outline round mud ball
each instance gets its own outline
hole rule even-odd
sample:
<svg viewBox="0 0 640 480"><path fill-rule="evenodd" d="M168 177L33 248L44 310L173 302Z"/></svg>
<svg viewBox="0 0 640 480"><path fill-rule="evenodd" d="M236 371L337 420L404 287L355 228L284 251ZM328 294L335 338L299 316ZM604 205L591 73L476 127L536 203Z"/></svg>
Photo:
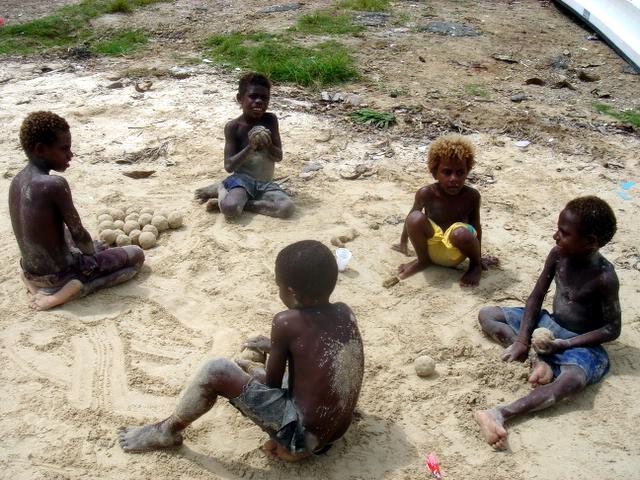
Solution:
<svg viewBox="0 0 640 480"><path fill-rule="evenodd" d="M116 235L116 239L117 237L117 236L121 235L125 235L124 231L120 229L115 229L114 231Z"/></svg>
<svg viewBox="0 0 640 480"><path fill-rule="evenodd" d="M128 235L131 231L136 230L140 230L140 226L137 221L130 220L126 222L125 222L122 228L123 231Z"/></svg>
<svg viewBox="0 0 640 480"><path fill-rule="evenodd" d="M148 214L152 216L153 216L154 212L154 210L148 207L147 207L140 209L140 214Z"/></svg>
<svg viewBox="0 0 640 480"><path fill-rule="evenodd" d="M139 208L135 206L128 206L126 210L126 215L129 215L134 213L138 214L139 210Z"/></svg>
<svg viewBox="0 0 640 480"><path fill-rule="evenodd" d="M107 214L102 214L97 217L98 223L100 223L104 221L108 221L113 222L113 218L111 215Z"/></svg>
<svg viewBox="0 0 640 480"><path fill-rule="evenodd" d="M116 234L114 230L112 229L104 229L100 234L100 240L109 245L112 245L116 240Z"/></svg>
<svg viewBox="0 0 640 480"><path fill-rule="evenodd" d="M426 377L431 375L434 373L436 365L435 361L429 355L423 355L415 359L414 363L414 367L417 375L421 377Z"/></svg>
<svg viewBox="0 0 640 480"><path fill-rule="evenodd" d="M155 215L152 219L151 224L157 228L159 232L165 231L169 228L169 224L168 223L167 218L159 215Z"/></svg>
<svg viewBox="0 0 640 480"><path fill-rule="evenodd" d="M116 245L119 246L131 245L132 242L129 236L125 235L119 235L116 239Z"/></svg>
<svg viewBox="0 0 640 480"><path fill-rule="evenodd" d="M159 232L157 228L154 226L150 224L147 225L146 225L142 228L142 232L149 232L153 233L156 238L159 236Z"/></svg>
<svg viewBox="0 0 640 480"><path fill-rule="evenodd" d="M138 236L138 242L140 246L145 250L149 249L155 246L156 242L156 236L151 232L143 232Z"/></svg>
<svg viewBox="0 0 640 480"><path fill-rule="evenodd" d="M138 223L143 227L146 225L150 224L152 219L152 215L147 213L141 213L138 219Z"/></svg>
<svg viewBox="0 0 640 480"><path fill-rule="evenodd" d="M131 240L132 244L138 245L139 244L138 239L139 241L139 235L142 233L141 230L137 229L130 231L128 235Z"/></svg>
<svg viewBox="0 0 640 480"><path fill-rule="evenodd" d="M183 223L183 219L181 214L177 212L173 212L168 215L167 221L168 220L169 228L175 229L181 227Z"/></svg>
<svg viewBox="0 0 640 480"><path fill-rule="evenodd" d="M100 222L98 226L99 231L110 230L116 229L113 221L106 220L101 222Z"/></svg>
<svg viewBox="0 0 640 480"><path fill-rule="evenodd" d="M104 214L111 214L111 209L106 207L102 208L97 212L97 217Z"/></svg>
<svg viewBox="0 0 640 480"><path fill-rule="evenodd" d="M246 348L240 353L240 358L248 360L253 362L264 363L266 362L266 355L258 350L250 348Z"/></svg>
<svg viewBox="0 0 640 480"><path fill-rule="evenodd" d="M115 220L120 220L120 221L124 220L125 216L125 212L120 209L115 209L115 208L111 210L110 214L113 218L115 222Z"/></svg>
<svg viewBox="0 0 640 480"><path fill-rule="evenodd" d="M123 229L124 223L124 221L122 220L114 220L113 224L116 229Z"/></svg>
<svg viewBox="0 0 640 480"><path fill-rule="evenodd" d="M168 218L169 214L169 212L165 210L160 210L156 212L155 211L155 215L159 215L164 217L167 218Z"/></svg>
<svg viewBox="0 0 640 480"><path fill-rule="evenodd" d="M125 218L125 223L128 221L135 221L137 222L139 218L139 214L134 212L133 213L129 213Z"/></svg>

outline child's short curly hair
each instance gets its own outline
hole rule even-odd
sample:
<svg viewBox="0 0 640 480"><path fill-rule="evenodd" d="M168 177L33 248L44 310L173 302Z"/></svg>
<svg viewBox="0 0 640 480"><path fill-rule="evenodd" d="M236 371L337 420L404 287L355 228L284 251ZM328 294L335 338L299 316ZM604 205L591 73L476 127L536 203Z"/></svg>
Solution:
<svg viewBox="0 0 640 480"><path fill-rule="evenodd" d="M331 251L323 244L314 240L304 240L289 245L281 250L277 256L275 269L277 275L285 285L294 289L300 293L315 298L331 295L335 287L338 275L337 263Z"/></svg>
<svg viewBox="0 0 640 480"><path fill-rule="evenodd" d="M608 203L596 196L585 196L576 198L567 203L565 209L570 211L578 217L579 225L579 231L581 235L593 235L596 237L599 247L606 245L613 237L616 232L617 226L617 221L614 213Z"/></svg>
<svg viewBox="0 0 640 480"><path fill-rule="evenodd" d="M470 141L461 135L451 134L449 135L441 136L432 143L429 149L428 158L428 167L431 174L435 177L439 167L440 161L446 158L458 160L465 163L468 171L472 169L475 163L474 148Z"/></svg>
<svg viewBox="0 0 640 480"><path fill-rule="evenodd" d="M69 126L65 119L52 112L46 111L37 111L29 114L24 120L21 126L20 133L20 141L23 149L27 155L31 154L38 142L47 145L52 145L57 139L57 134L70 131Z"/></svg>
<svg viewBox="0 0 640 480"><path fill-rule="evenodd" d="M271 81L265 75L253 72L243 75L240 79L238 91L238 96L240 97L244 96L249 85L254 85L261 86L265 87L270 90L272 85Z"/></svg>

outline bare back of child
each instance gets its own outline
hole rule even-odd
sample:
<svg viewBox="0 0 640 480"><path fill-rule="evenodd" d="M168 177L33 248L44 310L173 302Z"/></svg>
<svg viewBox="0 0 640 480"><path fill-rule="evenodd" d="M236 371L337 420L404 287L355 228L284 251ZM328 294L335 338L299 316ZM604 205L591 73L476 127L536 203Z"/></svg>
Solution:
<svg viewBox="0 0 640 480"><path fill-rule="evenodd" d="M502 356L505 361L523 361L527 356L530 344L535 352L532 372L529 379L534 389L530 394L509 404L475 412L475 418L486 441L496 448L504 447L508 435L503 423L516 416L549 407L583 389L586 385L598 382L607 373L609 366L608 356L601 344L615 339L619 336L621 327L621 314L618 296L619 283L612 264L597 251L612 238L616 229L616 219L610 207L598 197L581 197L569 202L559 216L558 229L554 236L556 244L547 257L544 268L524 308L486 307L478 313L482 330L506 348ZM552 314L540 308L553 278L556 283ZM549 335L533 338L532 334L536 328L545 328Z"/></svg>
<svg viewBox="0 0 640 480"><path fill-rule="evenodd" d="M276 280L282 301L289 309L277 314L272 321L271 338L259 337L250 338L244 345L268 353L266 371L259 364L239 359L236 363L220 358L209 361L199 372L184 393L173 414L165 420L148 426L123 428L120 433L120 444L126 452L137 452L179 445L182 441L182 430L213 407L218 395L222 396L267 433L270 437L262 447L267 454L288 461L295 461L323 451L344 434L350 425L361 387L364 365L362 341L353 313L345 304L328 302L337 278L336 263L329 249L316 241L303 241L290 245L281 251L276 261ZM288 381L283 384L288 365Z"/></svg>
<svg viewBox="0 0 640 480"><path fill-rule="evenodd" d="M282 148L277 117L266 110L269 106L271 82L265 77L258 74L247 74L241 78L237 98L244 112L225 126L225 140L224 163L225 170L232 174L223 181L196 190L195 198L205 204L208 211L220 210L229 219L236 218L245 210L281 218L291 217L294 210L294 204L278 184L274 180L275 163L282 160Z"/></svg>
<svg viewBox="0 0 640 480"><path fill-rule="evenodd" d="M403 279L415 274L433 264L449 267L457 266L468 257L470 265L461 278L460 284L464 286L473 286L479 283L482 270L497 262L496 257L481 257L481 247L482 231L480 221L480 193L473 188L465 185L466 178L475 162L473 148L467 140L458 135L448 135L435 140L429 149L428 162L429 169L436 182L420 189L416 192L413 206L406 219L399 244L394 245L392 249L408 255L407 239L411 241L417 256L417 260L401 265L398 269L398 278Z"/></svg>
<svg viewBox="0 0 640 480"><path fill-rule="evenodd" d="M21 252L22 279L34 297L32 307L39 310L46 310L103 287L120 283L132 278L139 270L144 261L144 253L139 247L133 246L96 251L96 246L82 224L72 201L69 185L63 177L50 175L50 171L66 171L73 156L69 127L65 120L50 112L36 112L29 115L23 123L20 136L22 145L29 159L28 165L12 180L9 192L9 207L13 229Z"/></svg>

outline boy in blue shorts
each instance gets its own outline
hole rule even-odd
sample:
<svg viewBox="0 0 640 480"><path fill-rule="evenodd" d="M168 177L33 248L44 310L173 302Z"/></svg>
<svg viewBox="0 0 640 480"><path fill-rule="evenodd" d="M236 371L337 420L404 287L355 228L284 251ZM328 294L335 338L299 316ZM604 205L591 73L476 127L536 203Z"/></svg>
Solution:
<svg viewBox="0 0 640 480"><path fill-rule="evenodd" d="M599 382L609 369L608 356L601 344L619 338L621 327L621 312L618 295L619 283L613 265L599 253L599 249L611 240L616 230L616 218L610 206L598 197L588 196L571 200L559 215L557 232L553 235L556 245L549 254L542 272L524 308L486 307L479 312L479 321L484 332L506 347L502 357L503 361L524 361L531 346L535 352L532 372L529 380L535 388L531 393L507 405L474 412L475 418L486 441L497 449L505 445L507 434L504 422L518 415L546 408L594 383ZM554 277L556 285L552 314L540 308ZM535 328L547 328L555 337L533 335Z"/></svg>

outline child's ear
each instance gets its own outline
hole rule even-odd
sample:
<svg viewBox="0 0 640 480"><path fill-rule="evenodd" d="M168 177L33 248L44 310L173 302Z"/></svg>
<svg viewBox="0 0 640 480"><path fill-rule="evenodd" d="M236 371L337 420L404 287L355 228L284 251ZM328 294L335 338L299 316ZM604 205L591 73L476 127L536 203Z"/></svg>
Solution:
<svg viewBox="0 0 640 480"><path fill-rule="evenodd" d="M239 103L241 103L242 98L239 92L236 95L236 101Z"/></svg>

